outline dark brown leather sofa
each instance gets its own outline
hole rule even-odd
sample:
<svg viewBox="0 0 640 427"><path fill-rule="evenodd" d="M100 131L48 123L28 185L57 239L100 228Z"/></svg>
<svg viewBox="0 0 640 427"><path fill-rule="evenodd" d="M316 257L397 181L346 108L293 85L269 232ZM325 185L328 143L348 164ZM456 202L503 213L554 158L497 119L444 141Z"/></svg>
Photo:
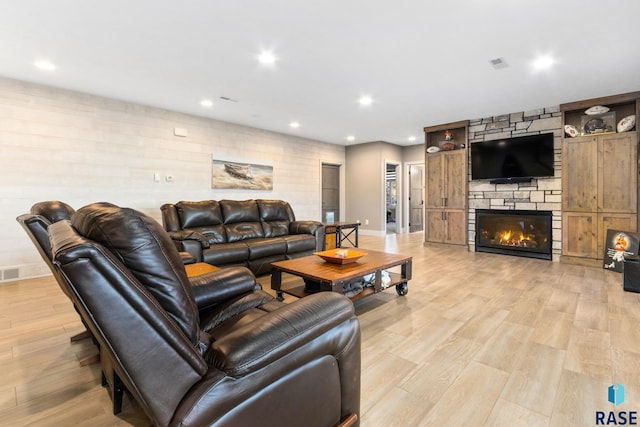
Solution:
<svg viewBox="0 0 640 427"><path fill-rule="evenodd" d="M324 225L316 221L297 221L290 205L286 201L257 199L240 201L232 200L183 201L173 204L165 204L161 206L163 224L179 251L189 252L200 262L205 262L219 267L235 265L247 266L255 275L262 275L270 272L272 262L309 255L324 248Z"/></svg>
<svg viewBox="0 0 640 427"><path fill-rule="evenodd" d="M157 426L332 426L347 422L358 426L360 399L360 328L351 301L339 294L328 292L313 295L285 305L260 289L252 273L245 267L224 268L189 282L180 256L169 236L155 220L134 210L99 202L79 209L69 221L60 221L48 226L54 264L71 289L75 305L100 344L101 358L108 366L107 372L120 380Z"/></svg>

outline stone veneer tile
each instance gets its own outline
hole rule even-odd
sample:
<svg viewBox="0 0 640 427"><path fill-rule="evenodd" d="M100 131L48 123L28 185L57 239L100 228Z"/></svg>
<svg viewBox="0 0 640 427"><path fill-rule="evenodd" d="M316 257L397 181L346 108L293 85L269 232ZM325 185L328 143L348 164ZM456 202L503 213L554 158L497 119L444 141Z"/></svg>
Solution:
<svg viewBox="0 0 640 427"><path fill-rule="evenodd" d="M544 202L545 200L545 195L544 191L531 191L530 194L530 198L531 202Z"/></svg>
<svg viewBox="0 0 640 427"><path fill-rule="evenodd" d="M529 126L531 125L532 121L524 121L522 122L516 123L516 130L528 130Z"/></svg>
<svg viewBox="0 0 640 427"><path fill-rule="evenodd" d="M510 114L510 122L512 123L521 122L523 119L523 112L517 112L519 113L514 113Z"/></svg>
<svg viewBox="0 0 640 427"><path fill-rule="evenodd" d="M470 133L481 132L486 130L486 124L477 124L479 125L470 126L468 130L469 132Z"/></svg>
<svg viewBox="0 0 640 427"><path fill-rule="evenodd" d="M515 208L518 210L536 210L537 205L535 204L537 203L530 203L518 202L516 203L515 204Z"/></svg>
<svg viewBox="0 0 640 427"><path fill-rule="evenodd" d="M499 129L489 130L484 133L485 135L485 140L491 140L509 138L511 135L511 131L514 129L504 128L497 128Z"/></svg>
<svg viewBox="0 0 640 427"><path fill-rule="evenodd" d="M529 199L530 197L531 192L529 191L515 191L513 194L514 198L519 199Z"/></svg>
<svg viewBox="0 0 640 427"><path fill-rule="evenodd" d="M506 199L510 199L514 198L514 194L513 191L498 191L496 192L485 192L485 197L488 198Z"/></svg>
<svg viewBox="0 0 640 427"><path fill-rule="evenodd" d="M524 117L537 116L544 114L544 108L537 108L539 109L535 109L524 111L523 114Z"/></svg>
<svg viewBox="0 0 640 427"><path fill-rule="evenodd" d="M496 184L490 184L489 182L475 181L471 181L469 184L469 191L482 191L480 192L489 191L495 191L496 189Z"/></svg>
<svg viewBox="0 0 640 427"><path fill-rule="evenodd" d="M519 189L518 184L516 183L514 184L496 184L496 190L499 191L515 191Z"/></svg>
<svg viewBox="0 0 640 427"><path fill-rule="evenodd" d="M548 131L555 129L559 129L561 126L561 117L551 117L549 118L541 119L533 121L531 125L528 130L529 132Z"/></svg>
<svg viewBox="0 0 640 427"><path fill-rule="evenodd" d="M562 202L561 195L555 195L547 194L546 196L545 194L545 199L544 201L548 203L560 203Z"/></svg>
<svg viewBox="0 0 640 427"><path fill-rule="evenodd" d="M550 211L556 211L560 212L561 210L561 203L538 203L537 206L537 210Z"/></svg>
<svg viewBox="0 0 640 427"><path fill-rule="evenodd" d="M491 206L490 199L473 199L468 201L469 207L472 208L483 209L487 209L491 208Z"/></svg>
<svg viewBox="0 0 640 427"><path fill-rule="evenodd" d="M538 189L541 190L561 190L562 188L560 179L539 179L538 182Z"/></svg>

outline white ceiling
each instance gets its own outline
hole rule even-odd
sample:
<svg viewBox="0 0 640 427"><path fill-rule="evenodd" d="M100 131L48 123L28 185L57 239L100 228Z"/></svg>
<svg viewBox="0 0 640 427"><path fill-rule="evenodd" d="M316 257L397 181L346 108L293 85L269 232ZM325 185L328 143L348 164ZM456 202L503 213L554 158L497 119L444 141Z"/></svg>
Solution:
<svg viewBox="0 0 640 427"><path fill-rule="evenodd" d="M385 141L401 145L421 143L423 126L521 111L589 98L640 90L640 1L636 0L440 0L182 0L0 0L0 75L183 112L339 144ZM557 62L547 71L535 71L531 64L538 55L551 55ZM278 60L272 67L258 64L257 57L262 49L271 50ZM42 58L53 62L58 67L52 73L36 69L32 63ZM503 57L509 67L495 70L488 60ZM357 102L362 95L370 95L375 102L367 108ZM215 102L211 108L202 108L200 101L206 98ZM298 130L288 127L292 119L300 123ZM346 135L355 135L355 142L347 142ZM418 138L414 143L406 140L411 134ZM239 102L223 101L220 97L231 98Z"/></svg>

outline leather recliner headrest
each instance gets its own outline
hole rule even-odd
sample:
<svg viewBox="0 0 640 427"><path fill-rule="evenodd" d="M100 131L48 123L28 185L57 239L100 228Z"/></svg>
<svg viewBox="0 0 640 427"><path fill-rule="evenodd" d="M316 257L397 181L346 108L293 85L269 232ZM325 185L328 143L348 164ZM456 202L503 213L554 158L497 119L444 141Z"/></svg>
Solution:
<svg viewBox="0 0 640 427"><path fill-rule="evenodd" d="M61 220L69 220L75 211L71 206L63 202L57 201L45 201L34 204L31 208L31 213L35 215L39 215L45 218L51 223L57 222Z"/></svg>
<svg viewBox="0 0 640 427"><path fill-rule="evenodd" d="M199 333L199 315L180 255L168 235L157 221L141 212L128 208L122 208L109 203L94 203L78 210L72 217L71 222L74 228L82 235L101 244L114 253L125 265L142 285L150 292L177 323L192 343L197 344Z"/></svg>

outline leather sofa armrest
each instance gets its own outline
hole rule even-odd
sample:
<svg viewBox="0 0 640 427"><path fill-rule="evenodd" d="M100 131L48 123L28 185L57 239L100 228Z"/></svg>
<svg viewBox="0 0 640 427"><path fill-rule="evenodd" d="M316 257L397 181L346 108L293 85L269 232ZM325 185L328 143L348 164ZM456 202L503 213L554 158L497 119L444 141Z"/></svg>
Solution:
<svg viewBox="0 0 640 427"><path fill-rule="evenodd" d="M289 232L291 234L309 234L313 235L316 239L316 251L320 251L324 250L325 244L325 226L321 222L313 221L293 221L290 223Z"/></svg>
<svg viewBox="0 0 640 427"><path fill-rule="evenodd" d="M203 234L194 231L186 230L181 230L179 231L169 231L168 233L174 243L175 246L179 252L188 252L194 257L196 262L200 262L203 261L202 249L211 247L206 238Z"/></svg>
<svg viewBox="0 0 640 427"><path fill-rule="evenodd" d="M194 255L187 251L180 251L179 254L181 258L184 265L187 265L196 263L197 261Z"/></svg>
<svg viewBox="0 0 640 427"><path fill-rule="evenodd" d="M262 288L256 281L255 277L250 270L244 267L229 267L220 269L216 271L189 278L196 304L200 310L215 304L230 300L235 297Z"/></svg>
<svg viewBox="0 0 640 427"><path fill-rule="evenodd" d="M210 247L209 241L205 235L196 231L190 230L181 230L177 231L169 231L168 233L172 240L176 241L180 241L191 240L196 241L200 243L201 247L205 249Z"/></svg>
<svg viewBox="0 0 640 427"><path fill-rule="evenodd" d="M289 229L290 234L309 234L316 235L320 230L324 233L324 226L321 222L313 221L291 221Z"/></svg>
<svg viewBox="0 0 640 427"><path fill-rule="evenodd" d="M234 330L211 345L210 353L206 356L214 366L232 377L242 377L258 370L312 341L333 328L353 318L355 322L353 303L342 295L330 291L311 295L267 314L252 322ZM327 349L317 349L325 353Z"/></svg>

